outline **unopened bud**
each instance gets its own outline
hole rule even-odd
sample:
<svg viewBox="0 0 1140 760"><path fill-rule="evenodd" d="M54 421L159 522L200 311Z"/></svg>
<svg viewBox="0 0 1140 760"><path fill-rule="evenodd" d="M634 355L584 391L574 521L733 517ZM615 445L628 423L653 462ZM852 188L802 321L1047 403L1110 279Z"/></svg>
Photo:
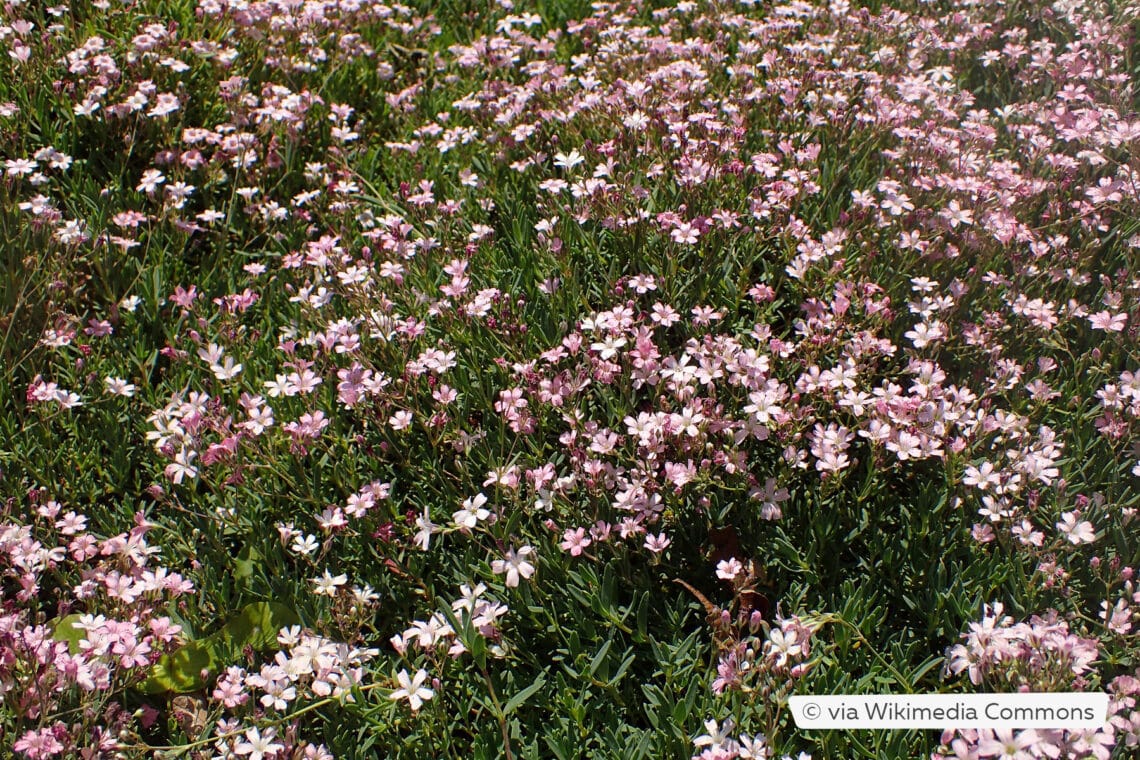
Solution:
<svg viewBox="0 0 1140 760"><path fill-rule="evenodd" d="M749 629L752 634L758 633L761 627L763 620L763 616L759 610L753 610L749 619Z"/></svg>

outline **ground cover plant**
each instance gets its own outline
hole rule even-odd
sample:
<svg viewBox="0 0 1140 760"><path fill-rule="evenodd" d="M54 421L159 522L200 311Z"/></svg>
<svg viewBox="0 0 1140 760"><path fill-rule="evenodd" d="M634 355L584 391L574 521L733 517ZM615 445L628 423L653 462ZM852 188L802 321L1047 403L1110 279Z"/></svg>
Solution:
<svg viewBox="0 0 1140 760"><path fill-rule="evenodd" d="M1140 488L1140 121L1136 6L1092 1L695 2L255 0L8 0L0 13L0 457L0 745L17 757L362 758L1126 758L1140 756ZM1094 731L798 731L786 708L790 694L961 693L1020 690L1107 690L1110 720Z"/></svg>

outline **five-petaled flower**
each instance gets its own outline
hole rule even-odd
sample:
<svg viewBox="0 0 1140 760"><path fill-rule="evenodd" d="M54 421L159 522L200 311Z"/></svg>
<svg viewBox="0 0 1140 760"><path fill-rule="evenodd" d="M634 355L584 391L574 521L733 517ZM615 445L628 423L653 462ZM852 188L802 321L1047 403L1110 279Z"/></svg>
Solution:
<svg viewBox="0 0 1140 760"><path fill-rule="evenodd" d="M530 546L524 546L516 550L512 547L507 553L504 559L492 561L492 571L497 574L506 574L506 586L511 587L518 587L521 578L528 579L535 573L535 567L527 558L535 553L535 549Z"/></svg>
<svg viewBox="0 0 1140 760"><path fill-rule="evenodd" d="M248 755L250 760L261 760L274 757L284 749L284 745L274 742L275 731L272 727L267 729L262 735L257 727L252 727L245 732L244 740L235 745L234 752L240 755Z"/></svg>
<svg viewBox="0 0 1140 760"><path fill-rule="evenodd" d="M401 687L391 692L390 697L394 701L404 699L408 701L412 712L418 711L424 702L434 698L434 690L423 685L428 677L428 673L423 669L419 669L414 677L410 677L406 669L400 671L396 676Z"/></svg>

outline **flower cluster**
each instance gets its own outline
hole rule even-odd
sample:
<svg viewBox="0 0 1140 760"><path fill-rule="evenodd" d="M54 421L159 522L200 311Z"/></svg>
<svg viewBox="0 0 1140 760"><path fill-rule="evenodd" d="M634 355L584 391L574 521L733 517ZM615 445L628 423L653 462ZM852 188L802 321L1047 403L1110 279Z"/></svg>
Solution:
<svg viewBox="0 0 1140 760"><path fill-rule="evenodd" d="M757 734L751 737L743 733L734 735L735 723L729 719L720 724L715 720L707 720L704 725L706 733L698 736L693 740L693 744L702 751L698 754L693 756L693 760L765 760L776 757L763 734ZM797 756L783 755L778 760L811 760L811 755L801 751Z"/></svg>
<svg viewBox="0 0 1140 760"><path fill-rule="evenodd" d="M154 527L141 513L135 514L135 526L128 532L104 538L90 530L88 516L47 497L46 491L35 489L28 493L25 509L30 524L12 522L15 499L9 501L0 530L0 568L9 601L0 617L0 697L16 751L34 760L64 756L94 756L115 751L120 745L119 732L135 727L136 717L122 701L123 689L141 683L159 657L179 644L181 629L166 612L173 600L195 592L191 581L159 564L158 549L147 541L147 533Z"/></svg>
<svg viewBox="0 0 1140 760"><path fill-rule="evenodd" d="M1003 605L997 603L986 609L982 621L971 624L964 643L952 647L948 654L947 670L949 674L967 673L972 684L995 689L1003 688L1016 689L1027 687L1052 691L1075 687L1085 682L1081 677L1090 671L1099 654L1097 640L1081 638L1071 633L1067 623L1053 615L1045 618L1033 617L1029 621L1015 624L1011 617L1003 615Z"/></svg>
<svg viewBox="0 0 1140 760"><path fill-rule="evenodd" d="M324 745L300 738L296 723L283 735L278 736L273 725L279 716L287 717L299 705L309 705L324 700L334 700L340 703L355 701L354 693L365 681L365 665L379 653L377 649L361 649L328 639L294 626L279 632L277 639L282 648L272 659L253 672L239 666L230 666L217 680L210 697L226 711L227 716L217 721L215 749L221 756L255 754L259 757L288 757L298 753L307 758L332 758Z"/></svg>
<svg viewBox="0 0 1140 760"><path fill-rule="evenodd" d="M1099 683L1099 675L1094 666L1100 654L1097 640L1078 636L1053 612L1015 623L999 602L986 607L981 621L972 623L964 637L966 643L953 646L947 654L946 672L953 675L967 673L972 684L988 691L1042 691L1089 690ZM945 731L941 737L942 747L932 758L976 759L999 756L1018 758L1094 758L1108 760L1116 745L1135 746L1140 740L1136 728L1140 716L1134 695L1140 690L1136 677L1120 676L1107 686L1111 696L1108 723L1096 730L989 729Z"/></svg>
<svg viewBox="0 0 1140 760"><path fill-rule="evenodd" d="M509 611L506 605L484 597L488 590L484 584L479 583L472 587L465 584L460 587L461 596L451 603L451 610L461 628L471 625L474 633L492 643L490 652L503 657L505 653L497 642L502 638L498 620ZM426 621L416 620L402 633L392 638L390 643L396 651L402 655L406 654L410 645L429 654L446 643L446 653L455 659L469 650L461 635L442 613L436 613Z"/></svg>

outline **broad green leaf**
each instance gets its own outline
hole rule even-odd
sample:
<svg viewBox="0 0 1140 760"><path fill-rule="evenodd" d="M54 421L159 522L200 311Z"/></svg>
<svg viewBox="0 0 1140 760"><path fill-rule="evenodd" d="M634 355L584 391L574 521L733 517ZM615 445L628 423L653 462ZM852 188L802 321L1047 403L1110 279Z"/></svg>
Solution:
<svg viewBox="0 0 1140 760"><path fill-rule="evenodd" d="M257 565L262 560L262 555L252 545L248 544L239 552L235 560L233 577L238 581L243 582L251 578Z"/></svg>
<svg viewBox="0 0 1140 760"><path fill-rule="evenodd" d="M284 605L273 602L259 602L248 605L221 629L202 639L187 644L175 651L162 657L153 667L148 678L139 685L139 691L150 694L169 692L184 693L200 690L224 668L240 660L246 647L259 652L275 646L278 630L299 623L299 619L294 611Z"/></svg>
<svg viewBox="0 0 1140 760"><path fill-rule="evenodd" d="M85 638L87 633L84 629L80 628L77 624L82 615L78 614L70 614L58 620L52 634L54 640L67 642L70 654L75 655L81 652L79 642Z"/></svg>
<svg viewBox="0 0 1140 760"><path fill-rule="evenodd" d="M255 650L262 650L275 645L279 630L300 623L299 618L293 610L279 603L271 602L257 602L246 606L239 615L229 621L221 632L231 645L240 650L249 645Z"/></svg>
<svg viewBox="0 0 1140 760"><path fill-rule="evenodd" d="M154 694L166 692L186 693L196 691L204 687L211 677L221 669L221 665L216 659L212 648L206 640L192 642L161 658L151 670L151 675L139 685L138 690L148 694Z"/></svg>

